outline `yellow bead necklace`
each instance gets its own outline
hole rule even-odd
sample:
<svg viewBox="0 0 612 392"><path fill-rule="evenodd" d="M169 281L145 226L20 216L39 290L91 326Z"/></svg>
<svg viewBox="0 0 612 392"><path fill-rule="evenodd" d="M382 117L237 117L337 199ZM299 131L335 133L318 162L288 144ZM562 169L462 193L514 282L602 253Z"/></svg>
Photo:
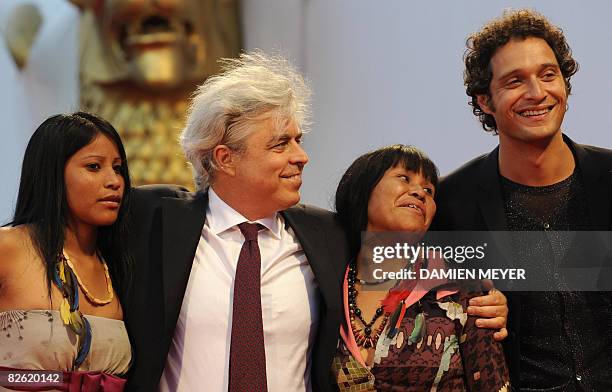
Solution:
<svg viewBox="0 0 612 392"><path fill-rule="evenodd" d="M113 300L114 296L114 292L112 286L112 282L110 278L109 271L106 263L104 259L100 257L100 261L101 261L104 268L105 278L106 281L108 298L100 299L91 294L79 276L75 268L67 254L64 249L63 255L65 259L67 264L71 269L75 276L79 286L85 295L89 302L97 306L102 306L108 304Z"/></svg>

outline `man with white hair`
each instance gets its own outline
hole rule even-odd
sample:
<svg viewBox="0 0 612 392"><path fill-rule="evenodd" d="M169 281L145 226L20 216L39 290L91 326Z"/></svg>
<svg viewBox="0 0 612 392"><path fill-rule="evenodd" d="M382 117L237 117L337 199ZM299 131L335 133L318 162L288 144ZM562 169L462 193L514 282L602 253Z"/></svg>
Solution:
<svg viewBox="0 0 612 392"><path fill-rule="evenodd" d="M136 189L134 214L136 226L135 256L137 263L133 294L129 300L128 321L136 358L128 389L148 391L158 388L163 391L311 391L310 366L328 364L335 348L341 314L340 281L347 257L344 234L331 212L299 204L302 171L309 158L301 146L302 132L307 120L310 91L299 74L284 60L253 53L226 62L224 72L207 80L195 93L181 141L186 156L193 166L198 192L190 193L171 186L150 186ZM329 375L329 366L321 374Z"/></svg>

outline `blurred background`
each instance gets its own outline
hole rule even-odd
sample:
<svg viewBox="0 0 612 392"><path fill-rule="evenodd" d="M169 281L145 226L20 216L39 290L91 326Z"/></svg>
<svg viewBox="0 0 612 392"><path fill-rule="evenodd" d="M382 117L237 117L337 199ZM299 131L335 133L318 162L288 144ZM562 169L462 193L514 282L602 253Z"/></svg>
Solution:
<svg viewBox="0 0 612 392"><path fill-rule="evenodd" d="M533 7L563 29L581 69L572 79L572 92L563 130L577 142L612 148L611 98L612 84L612 2L596 0L578 4L574 1L433 0L426 2L389 0L0 0L0 116L2 120L0 148L0 222L8 221L12 213L25 146L33 130L49 115L83 108L103 115L121 131L128 153L130 169L137 183L168 182L191 186L191 172L183 160L175 141L182 124L187 98L196 85L217 70L217 58L234 56L242 49L260 49L285 55L302 71L314 91L312 127L304 142L311 159L305 170L302 201L331 209L334 191L341 174L357 155L390 143L414 144L428 153L444 175L475 156L488 152L497 144L497 138L485 133L470 109L462 80L462 60L466 37L490 19L500 15L505 8Z"/></svg>

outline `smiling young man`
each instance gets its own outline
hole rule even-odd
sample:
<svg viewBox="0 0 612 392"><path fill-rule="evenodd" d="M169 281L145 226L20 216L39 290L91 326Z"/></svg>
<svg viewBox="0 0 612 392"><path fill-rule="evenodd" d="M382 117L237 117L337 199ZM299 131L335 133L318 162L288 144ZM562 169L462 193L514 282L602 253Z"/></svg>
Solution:
<svg viewBox="0 0 612 392"><path fill-rule="evenodd" d="M465 85L474 112L485 130L499 136L499 146L490 153L472 160L442 180L438 192L438 212L435 223L436 230L529 231L570 231L593 230L609 231L612 194L612 150L577 144L563 134L561 129L571 88L570 78L578 69L562 31L541 15L531 10L506 11L503 16L488 23L478 32L469 37L465 61ZM612 390L612 338L609 332L612 325L612 308L609 293L547 291L537 292L509 293L509 338L505 343L513 384L521 390L555 391L594 390ZM543 243L542 255L565 254L568 244ZM542 270L557 268L553 257L542 257ZM518 246L524 252L539 256L540 249Z"/></svg>

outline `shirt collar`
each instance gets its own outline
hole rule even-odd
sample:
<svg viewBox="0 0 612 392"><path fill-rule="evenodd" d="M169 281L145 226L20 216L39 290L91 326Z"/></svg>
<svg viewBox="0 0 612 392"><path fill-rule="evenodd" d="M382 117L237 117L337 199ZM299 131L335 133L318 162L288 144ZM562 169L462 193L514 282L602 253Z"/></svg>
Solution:
<svg viewBox="0 0 612 392"><path fill-rule="evenodd" d="M208 190L209 197L209 201L206 214L206 223L214 234L218 235L227 230L243 222L258 223L266 227L275 238L281 239L282 219L280 213L274 213L273 215L252 221L250 221L230 206L217 195L210 186Z"/></svg>

